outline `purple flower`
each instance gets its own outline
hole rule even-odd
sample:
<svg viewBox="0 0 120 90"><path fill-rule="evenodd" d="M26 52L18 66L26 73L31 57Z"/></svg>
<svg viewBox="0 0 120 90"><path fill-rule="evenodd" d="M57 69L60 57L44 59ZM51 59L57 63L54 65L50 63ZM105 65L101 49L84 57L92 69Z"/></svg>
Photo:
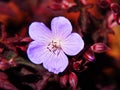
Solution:
<svg viewBox="0 0 120 90"><path fill-rule="evenodd" d="M72 31L72 26L69 20L64 17L60 16L59 17L55 17L51 22L51 30L45 26L46 25L40 22L34 22L30 25L29 30L29 34L30 36L34 41L31 42L28 47L27 52L28 56L32 63L39 64L43 63L43 66L50 72L54 72L52 73L58 74L59 72L63 72L66 68L68 64L68 59L66 55L64 54L70 55L72 56L77 54L83 49L84 45L84 43L82 39L79 34L75 33L71 33Z"/></svg>

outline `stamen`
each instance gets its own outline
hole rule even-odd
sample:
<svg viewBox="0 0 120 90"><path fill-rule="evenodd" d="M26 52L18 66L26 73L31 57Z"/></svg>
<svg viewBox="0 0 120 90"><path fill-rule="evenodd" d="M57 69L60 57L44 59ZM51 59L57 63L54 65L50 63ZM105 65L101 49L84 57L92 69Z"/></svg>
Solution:
<svg viewBox="0 0 120 90"><path fill-rule="evenodd" d="M60 45L60 41L55 41L51 40L53 41L49 43L47 47L48 50L53 53L58 55L60 51L61 47Z"/></svg>

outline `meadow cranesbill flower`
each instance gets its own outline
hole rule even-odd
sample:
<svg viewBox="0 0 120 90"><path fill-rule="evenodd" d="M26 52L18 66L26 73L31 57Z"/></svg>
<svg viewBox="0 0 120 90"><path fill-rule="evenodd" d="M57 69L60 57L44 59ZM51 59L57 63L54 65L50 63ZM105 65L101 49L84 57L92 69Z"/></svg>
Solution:
<svg viewBox="0 0 120 90"><path fill-rule="evenodd" d="M29 33L30 37L34 40L29 44L27 51L28 58L32 61L30 62L32 62L36 64L40 64L43 63L43 65L49 72L53 72L53 73L57 74L64 71L68 65L68 59L66 55L65 54L72 56L77 54L83 49L84 45L84 43L80 35L76 33L71 33L72 31L72 26L69 20L64 17L60 16L52 19L51 24L51 30L47 27L46 26L46 25L41 22L34 22L30 25L29 29Z"/></svg>

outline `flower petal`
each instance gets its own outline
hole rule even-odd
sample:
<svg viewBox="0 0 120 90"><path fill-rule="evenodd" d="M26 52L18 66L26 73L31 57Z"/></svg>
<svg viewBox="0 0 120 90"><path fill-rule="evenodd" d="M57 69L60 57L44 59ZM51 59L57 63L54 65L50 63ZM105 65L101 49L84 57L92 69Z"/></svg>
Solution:
<svg viewBox="0 0 120 90"><path fill-rule="evenodd" d="M49 59L43 62L43 66L47 69L48 69L49 72L53 72L53 73L57 74L64 71L66 68L68 64L68 59L66 55L65 55L63 51L60 51L58 55L53 54L55 53L51 54L52 55L48 58Z"/></svg>
<svg viewBox="0 0 120 90"><path fill-rule="evenodd" d="M46 55L48 54L49 56L48 51L45 46L44 43L36 42L38 41L34 41L30 43L28 47L27 52L28 57L30 60L32 62L36 64L41 64L45 59L46 61Z"/></svg>
<svg viewBox="0 0 120 90"><path fill-rule="evenodd" d="M51 23L51 27L53 34L57 37L61 39L61 38L65 38L66 37L72 32L72 26L70 22L67 18L60 16L58 17L56 17L52 19Z"/></svg>
<svg viewBox="0 0 120 90"><path fill-rule="evenodd" d="M33 22L29 27L29 34L32 39L35 40L43 42L45 41L45 42L50 40L52 35L50 34L52 34L50 30L49 31L49 27L48 29L43 23L37 22Z"/></svg>
<svg viewBox="0 0 120 90"><path fill-rule="evenodd" d="M66 39L61 42L61 47L66 54L69 55L75 55L79 53L83 48L84 47L84 43L82 39L79 34L75 33L73 33L69 35Z"/></svg>

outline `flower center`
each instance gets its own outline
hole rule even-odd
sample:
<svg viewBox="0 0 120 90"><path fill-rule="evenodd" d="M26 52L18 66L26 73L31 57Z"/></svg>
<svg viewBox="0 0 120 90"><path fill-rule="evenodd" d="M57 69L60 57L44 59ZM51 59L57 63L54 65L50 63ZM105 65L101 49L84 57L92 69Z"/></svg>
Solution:
<svg viewBox="0 0 120 90"><path fill-rule="evenodd" d="M47 49L51 52L55 54L59 54L61 48L60 41L56 40L51 40L53 41L49 43L47 47Z"/></svg>

